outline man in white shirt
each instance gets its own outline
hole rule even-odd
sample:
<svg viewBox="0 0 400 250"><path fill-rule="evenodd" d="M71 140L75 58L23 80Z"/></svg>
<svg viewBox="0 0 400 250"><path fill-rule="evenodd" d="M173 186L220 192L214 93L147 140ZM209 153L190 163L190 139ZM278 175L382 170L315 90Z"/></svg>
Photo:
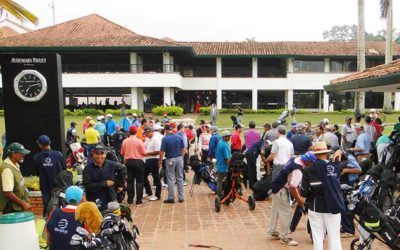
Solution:
<svg viewBox="0 0 400 250"><path fill-rule="evenodd" d="M266 160L267 164L273 160L272 179L276 178L285 165L290 159L294 155L294 151L293 144L286 137L286 127L280 124L277 129L278 133L278 139L273 142L270 156ZM280 235L276 230L277 223L279 215L285 214L290 206L289 197L289 193L286 188L282 188L280 191L272 195L272 209L271 214L270 227L268 231L268 237L271 239L281 238L281 243L293 246L297 245L298 243L286 235ZM286 224L292 218L279 218L281 219L280 223L281 225ZM269 172L269 165L267 165L267 175Z"/></svg>
<svg viewBox="0 0 400 250"><path fill-rule="evenodd" d="M352 147L352 145L355 139L355 131L354 126L351 125L352 119L352 117L346 117L346 123L342 128L341 132L342 136L342 147L344 150Z"/></svg>
<svg viewBox="0 0 400 250"><path fill-rule="evenodd" d="M153 132L153 128L147 127L143 129L143 134L147 137L144 143L145 148L148 156L145 157L145 176L144 185L146 192L149 196L148 200L153 201L160 200L161 196L161 182L159 172L159 153L161 146L162 139L162 135L157 132ZM153 179L153 183L156 188L154 197L152 194L152 189L150 184L148 180L148 175L151 173Z"/></svg>

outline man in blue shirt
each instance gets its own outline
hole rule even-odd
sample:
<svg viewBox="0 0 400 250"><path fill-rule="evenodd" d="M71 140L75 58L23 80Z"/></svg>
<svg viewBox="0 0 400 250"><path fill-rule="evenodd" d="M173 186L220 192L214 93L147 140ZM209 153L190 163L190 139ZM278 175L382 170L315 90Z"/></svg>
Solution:
<svg viewBox="0 0 400 250"><path fill-rule="evenodd" d="M41 152L35 154L33 159L35 167L38 169L39 177L40 189L42 193L42 201L45 208L46 208L52 193L52 190L55 186L54 180L59 173L66 169L65 159L62 153L58 151L52 150L50 146L51 142L49 137L46 135L42 135L37 139L37 143L41 151Z"/></svg>
<svg viewBox="0 0 400 250"><path fill-rule="evenodd" d="M106 127L106 140L105 140L108 145L111 146L112 142L112 136L116 131L116 123L114 119L113 121L113 116L111 114L107 114L106 116L108 119L108 120L105 125Z"/></svg>
<svg viewBox="0 0 400 250"><path fill-rule="evenodd" d="M309 151L309 149L312 145L312 143L309 137L305 135L304 136L305 126L302 124L298 124L296 127L296 134L292 135L292 136L289 140L292 142L294 150L294 154L297 155L305 154L305 153Z"/></svg>
<svg viewBox="0 0 400 250"><path fill-rule="evenodd" d="M231 133L229 131L225 130L221 135L222 139L218 144L216 151L216 156L217 162L216 164L218 177L217 182L217 193L218 195L222 200L224 191L222 185L222 181L226 178L227 174L228 166L230 162L231 156L231 150L229 144L229 142L231 137Z"/></svg>
<svg viewBox="0 0 400 250"><path fill-rule="evenodd" d="M129 128L132 123L132 113L128 113L127 115L126 113L126 117L122 118L120 122L119 121L119 125L123 131L128 137L129 135Z"/></svg>
<svg viewBox="0 0 400 250"><path fill-rule="evenodd" d="M247 176L249 183L249 187L252 189L257 180L257 158L261 155L262 160L264 163L266 159L265 154L266 143L264 140L260 140L255 143L248 149L247 150L245 154L247 162L248 167L247 168ZM247 179L245 182L245 186L247 187Z"/></svg>
<svg viewBox="0 0 400 250"><path fill-rule="evenodd" d="M181 204L184 200L184 194L183 171L183 157L186 152L183 141L178 135L174 134L171 125L167 124L164 127L165 136L163 137L160 150L159 165L161 168L164 155L165 157L166 171L168 187L168 198L163 203L175 203L175 196L174 194L175 178L178 190L178 199Z"/></svg>
<svg viewBox="0 0 400 250"><path fill-rule="evenodd" d="M105 141L106 127L104 123L103 124L102 119L105 117L103 116L97 116L97 121L94 125L94 129L98 131L99 133L101 142L104 143Z"/></svg>
<svg viewBox="0 0 400 250"><path fill-rule="evenodd" d="M211 129L212 136L211 137L209 143L209 147L208 156L210 163L213 158L216 158L216 150L219 142L222 138L218 133L218 129L216 126L212 126Z"/></svg>
<svg viewBox="0 0 400 250"><path fill-rule="evenodd" d="M359 124L358 123L355 127L357 135L358 135L355 146L354 148L349 148L348 150L353 152L356 157L356 158L359 163L362 161L367 160L370 158L370 154L371 140L369 134L365 133L363 125Z"/></svg>

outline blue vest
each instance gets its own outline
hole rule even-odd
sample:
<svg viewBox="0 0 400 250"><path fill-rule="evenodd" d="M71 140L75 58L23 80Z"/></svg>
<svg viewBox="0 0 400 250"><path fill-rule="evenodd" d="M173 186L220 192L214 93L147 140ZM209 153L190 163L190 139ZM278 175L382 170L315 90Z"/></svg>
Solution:
<svg viewBox="0 0 400 250"><path fill-rule="evenodd" d="M47 223L47 228L49 232L51 241L49 250L54 250L78 249L78 247L72 246L71 247L70 242L72 235L76 234L76 227L83 227L82 223L81 223L75 219L75 212L66 212L59 208L56 208L53 212L50 219Z"/></svg>
<svg viewBox="0 0 400 250"><path fill-rule="evenodd" d="M295 158L291 158L282 169L276 177L272 180L271 185L271 190L273 194L277 193L284 187L287 182L288 177L291 172L297 169L301 170L303 173L303 166L294 162Z"/></svg>
<svg viewBox="0 0 400 250"><path fill-rule="evenodd" d="M327 162L322 160L318 160L314 162L312 167L315 168L322 183L323 188L326 207L329 213L335 214L340 213L345 211L345 206L341 189L340 184L340 174L341 168L340 162Z"/></svg>

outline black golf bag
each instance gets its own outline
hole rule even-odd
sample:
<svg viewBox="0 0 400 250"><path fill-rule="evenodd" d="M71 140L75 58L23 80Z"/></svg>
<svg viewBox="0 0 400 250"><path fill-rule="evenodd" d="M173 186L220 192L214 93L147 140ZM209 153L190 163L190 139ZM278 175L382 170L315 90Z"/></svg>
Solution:
<svg viewBox="0 0 400 250"><path fill-rule="evenodd" d="M270 175L264 175L263 178L258 181L254 184L252 188L253 192L253 197L256 199L254 200L260 201L264 200L270 196L271 192L271 188L272 176Z"/></svg>
<svg viewBox="0 0 400 250"><path fill-rule="evenodd" d="M189 161L188 165L192 167L192 169L195 173L194 184L200 184L202 180L203 181L204 181L213 192L217 192L217 182L214 176L211 174L207 165L201 163L200 160L197 155L192 155L189 160Z"/></svg>
<svg viewBox="0 0 400 250"><path fill-rule="evenodd" d="M50 214L55 208L59 208L64 207L66 206L65 193L65 192L68 187L73 185L73 173L67 170L64 170L57 175L55 179L55 186L52 191L52 194L49 200L48 204L46 208L44 208L44 218L48 218Z"/></svg>

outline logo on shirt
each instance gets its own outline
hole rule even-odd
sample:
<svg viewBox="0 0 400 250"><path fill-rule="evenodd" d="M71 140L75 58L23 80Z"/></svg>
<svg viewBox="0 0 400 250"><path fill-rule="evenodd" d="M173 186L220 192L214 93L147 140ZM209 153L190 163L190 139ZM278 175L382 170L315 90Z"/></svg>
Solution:
<svg viewBox="0 0 400 250"><path fill-rule="evenodd" d="M43 166L53 166L52 161L50 157L46 157L44 160Z"/></svg>
<svg viewBox="0 0 400 250"><path fill-rule="evenodd" d="M68 230L64 230L68 227L68 220L66 219L62 219L58 221L57 227L55 227L54 231L59 233L62 234L66 235L68 234Z"/></svg>
<svg viewBox="0 0 400 250"><path fill-rule="evenodd" d="M338 175L335 173L335 169L334 166L330 165L328 165L327 168L327 176L331 176L335 177Z"/></svg>

